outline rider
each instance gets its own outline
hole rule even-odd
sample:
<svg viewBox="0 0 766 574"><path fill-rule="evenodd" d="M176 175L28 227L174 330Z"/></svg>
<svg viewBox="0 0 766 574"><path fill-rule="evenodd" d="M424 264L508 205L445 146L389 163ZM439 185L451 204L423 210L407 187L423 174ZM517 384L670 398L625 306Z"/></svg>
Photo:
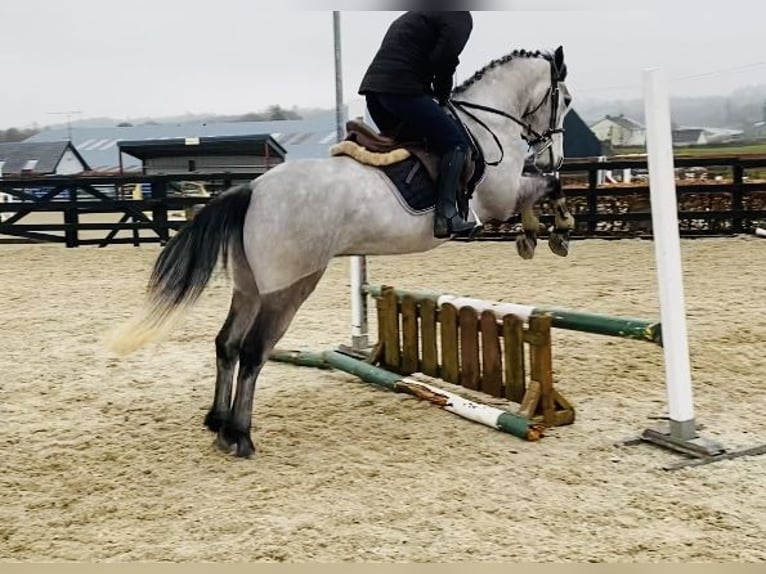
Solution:
<svg viewBox="0 0 766 574"><path fill-rule="evenodd" d="M469 149L469 143L463 132L442 108L448 100L453 87L453 77L462 51L471 33L473 25L471 12L427 12L409 11L397 18L390 26L360 85L359 93L365 96L368 110L381 133L400 140L425 138L441 157L434 225L434 235L441 238L474 229L474 225L460 217L456 204L460 180Z"/></svg>

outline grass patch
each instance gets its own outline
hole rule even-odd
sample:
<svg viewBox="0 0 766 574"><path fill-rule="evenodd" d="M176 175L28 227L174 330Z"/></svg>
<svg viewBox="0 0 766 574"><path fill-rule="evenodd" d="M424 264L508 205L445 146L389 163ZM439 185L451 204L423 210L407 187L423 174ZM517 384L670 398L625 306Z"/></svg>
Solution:
<svg viewBox="0 0 766 574"><path fill-rule="evenodd" d="M760 142L758 143L733 145L729 144L725 145L710 145L698 146L674 147L674 157L696 157L735 156L766 155L766 142ZM616 147L612 150L614 155L635 154L646 154L646 148L642 146L634 146L630 147Z"/></svg>

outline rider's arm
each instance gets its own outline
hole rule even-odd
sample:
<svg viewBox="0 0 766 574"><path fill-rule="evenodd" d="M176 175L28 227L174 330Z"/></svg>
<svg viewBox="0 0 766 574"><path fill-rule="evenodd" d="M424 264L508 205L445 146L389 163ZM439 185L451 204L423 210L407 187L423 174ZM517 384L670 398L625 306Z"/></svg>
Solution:
<svg viewBox="0 0 766 574"><path fill-rule="evenodd" d="M434 12L431 16L437 31L437 42L430 55L430 61L434 75L434 92L437 98L443 100L447 99L452 89L454 73L459 63L459 56L466 44L472 31L472 18L470 12Z"/></svg>

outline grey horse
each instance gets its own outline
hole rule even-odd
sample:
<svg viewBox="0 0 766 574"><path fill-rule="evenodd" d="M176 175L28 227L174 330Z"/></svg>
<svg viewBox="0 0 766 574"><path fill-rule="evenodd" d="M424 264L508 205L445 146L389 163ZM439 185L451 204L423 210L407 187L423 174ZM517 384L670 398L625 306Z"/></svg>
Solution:
<svg viewBox="0 0 766 574"><path fill-rule="evenodd" d="M227 190L209 202L189 224L172 237L156 260L150 277L145 305L112 339L112 349L123 355L163 335L204 290L219 262L230 272L233 288L230 310L215 340L217 371L213 403L204 424L217 435L218 446L240 457L249 457L254 451L251 430L254 391L258 375L297 312L322 277L331 259L337 256L403 254L428 251L447 241L433 237L433 211L414 213L404 207L379 170L344 156L286 161L250 183ZM552 53L517 51L487 64L452 93L457 111L488 157L493 149L507 150L501 162L487 168L469 203L477 219L504 221L520 212L526 233L522 243L535 235L539 224L531 208L539 199L552 194L551 179L523 175L525 155L519 144L520 138L529 142L536 168L543 173L555 173L563 160L563 121L572 100L564 82L567 73L561 46ZM571 229L573 223L559 188L554 196L557 229ZM553 251L565 256L566 246L560 239L550 244ZM532 245L522 245L519 252L527 255ZM232 400L234 375L237 364L236 391Z"/></svg>

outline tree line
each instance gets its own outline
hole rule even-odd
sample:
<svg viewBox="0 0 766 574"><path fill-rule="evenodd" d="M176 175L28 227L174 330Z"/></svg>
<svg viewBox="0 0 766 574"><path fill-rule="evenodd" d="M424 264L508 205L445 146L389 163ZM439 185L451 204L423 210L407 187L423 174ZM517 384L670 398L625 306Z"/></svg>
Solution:
<svg viewBox="0 0 766 574"><path fill-rule="evenodd" d="M0 130L0 143L13 142L19 142L31 137L39 132L39 130L30 128L30 129L9 128L5 130Z"/></svg>
<svg viewBox="0 0 766 574"><path fill-rule="evenodd" d="M242 115L226 116L215 116L207 120L222 122L226 121L235 122L266 121L291 120L299 120L303 119L302 115L294 110L282 108L280 105L273 105L268 107L265 111L257 112L250 112ZM11 142L18 142L23 141L41 131L41 129L32 128L22 129L13 127L5 130L0 130L0 143ZM127 121L116 121L115 127L132 127L137 124ZM142 121L139 125L160 125L161 121ZM72 127L76 128L78 124L74 123Z"/></svg>

